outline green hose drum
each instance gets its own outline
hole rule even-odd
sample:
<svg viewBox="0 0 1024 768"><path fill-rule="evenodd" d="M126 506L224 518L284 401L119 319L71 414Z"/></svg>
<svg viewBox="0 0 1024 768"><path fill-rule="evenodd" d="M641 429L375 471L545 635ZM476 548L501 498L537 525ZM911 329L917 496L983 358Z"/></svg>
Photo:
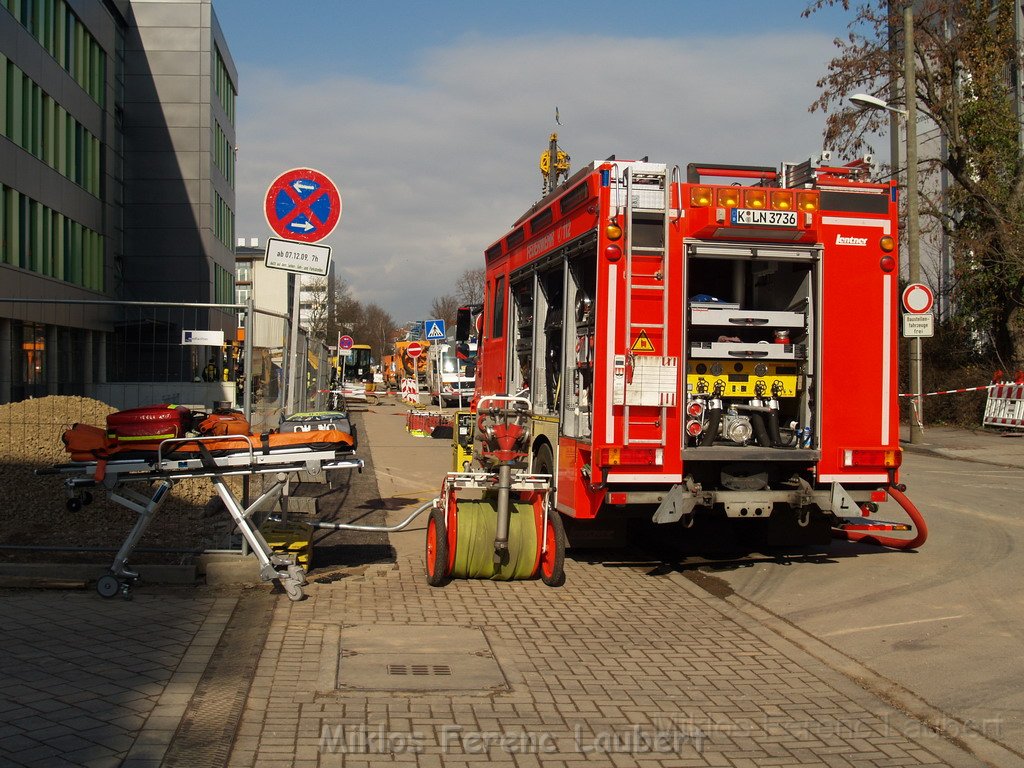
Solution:
<svg viewBox="0 0 1024 768"><path fill-rule="evenodd" d="M451 576L457 578L504 580L531 579L537 567L539 546L536 514L532 503L509 500L510 514L507 563L499 564L494 563L494 546L497 524L497 501L494 497L480 500L463 499L457 500L457 521L455 555Z"/></svg>

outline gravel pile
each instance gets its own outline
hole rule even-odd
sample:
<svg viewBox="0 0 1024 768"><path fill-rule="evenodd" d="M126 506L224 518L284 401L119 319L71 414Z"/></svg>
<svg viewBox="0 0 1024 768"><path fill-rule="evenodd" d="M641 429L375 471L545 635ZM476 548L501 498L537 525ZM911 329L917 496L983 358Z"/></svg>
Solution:
<svg viewBox="0 0 1024 768"><path fill-rule="evenodd" d="M108 547L119 547L138 515L109 500L105 489L92 489L93 503L74 513L68 512L62 478L54 475L36 476L34 470L69 461L59 436L75 422L104 427L106 416L116 410L103 402L76 396L49 396L0 406L0 544ZM190 479L175 484L171 495L151 523L139 547L198 549L221 546L234 526L226 512L222 510L210 479ZM10 561L68 559L64 553L37 555L0 549L0 559ZM241 479L231 478L232 490L240 496ZM131 487L145 494L147 487L139 482ZM108 556L94 554L91 559L102 561ZM147 558L140 553L133 561L144 562Z"/></svg>

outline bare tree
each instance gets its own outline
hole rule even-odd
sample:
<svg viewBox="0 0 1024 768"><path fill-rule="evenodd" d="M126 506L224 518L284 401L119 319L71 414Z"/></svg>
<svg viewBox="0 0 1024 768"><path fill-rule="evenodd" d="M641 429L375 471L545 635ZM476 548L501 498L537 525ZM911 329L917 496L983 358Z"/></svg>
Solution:
<svg viewBox="0 0 1024 768"><path fill-rule="evenodd" d="M339 335L350 335L357 319L363 311L359 301L353 297L349 284L343 278L337 278L332 276L330 294L330 314L327 325L327 344L335 344Z"/></svg>
<svg viewBox="0 0 1024 768"><path fill-rule="evenodd" d="M455 282L455 298L460 306L483 303L484 291L485 268L481 267L465 270Z"/></svg>
<svg viewBox="0 0 1024 768"><path fill-rule="evenodd" d="M460 305L459 299L455 296L449 294L433 299L431 309L431 318L444 320L448 328L454 328L457 311Z"/></svg>
<svg viewBox="0 0 1024 768"><path fill-rule="evenodd" d="M308 278L302 281L300 293L302 305L306 312L306 325L311 337L323 341L328 339L326 337L329 321L328 279L324 277ZM301 275L296 274L294 279L300 279Z"/></svg>
<svg viewBox="0 0 1024 768"><path fill-rule="evenodd" d="M392 316L380 306L374 303L364 305L354 324L351 334L357 343L365 343L370 345L373 358L378 362L386 354L389 346L389 341L394 338L396 324Z"/></svg>

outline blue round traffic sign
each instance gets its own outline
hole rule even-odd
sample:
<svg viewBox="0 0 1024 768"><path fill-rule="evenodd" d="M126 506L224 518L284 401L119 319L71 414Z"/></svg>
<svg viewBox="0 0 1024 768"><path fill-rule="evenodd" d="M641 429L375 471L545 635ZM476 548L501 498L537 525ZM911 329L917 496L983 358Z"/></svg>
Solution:
<svg viewBox="0 0 1024 768"><path fill-rule="evenodd" d="M339 337L339 345L340 349L345 350L350 350L354 345L354 341L352 337L347 335L343 335Z"/></svg>
<svg viewBox="0 0 1024 768"><path fill-rule="evenodd" d="M286 239L307 242L316 242L328 236L339 223L342 206L341 197L337 187L325 174L310 168L296 168L281 174L269 187L265 197L264 212L268 224L277 235Z"/></svg>

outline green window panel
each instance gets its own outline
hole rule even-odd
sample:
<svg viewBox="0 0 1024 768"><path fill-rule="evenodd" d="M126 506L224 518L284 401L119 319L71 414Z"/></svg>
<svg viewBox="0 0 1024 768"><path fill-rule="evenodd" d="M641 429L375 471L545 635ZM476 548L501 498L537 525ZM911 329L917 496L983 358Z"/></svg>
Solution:
<svg viewBox="0 0 1024 768"><path fill-rule="evenodd" d="M28 263L31 270L39 274L43 274L43 238L42 234L43 224L42 205L37 201L31 200L29 210L29 225L30 229Z"/></svg>
<svg viewBox="0 0 1024 768"><path fill-rule="evenodd" d="M52 228L53 210L47 207L43 207L42 212L42 227L41 248L42 262L41 273L47 276L53 276L53 261L54 259L52 237Z"/></svg>
<svg viewBox="0 0 1024 768"><path fill-rule="evenodd" d="M20 146L22 142L23 112L23 79L21 71L9 62L8 67L8 128L7 135L10 140Z"/></svg>
<svg viewBox="0 0 1024 768"><path fill-rule="evenodd" d="M32 85L32 120L31 147L30 151L37 157L41 157L42 153L42 134L43 122L42 118L43 106L43 94L39 86L34 83Z"/></svg>
<svg viewBox="0 0 1024 768"><path fill-rule="evenodd" d="M67 35L66 28L68 11L64 0L57 0L54 27L54 53L55 57L62 68L67 68L66 44Z"/></svg>
<svg viewBox="0 0 1024 768"><path fill-rule="evenodd" d="M63 175L67 176L67 155L66 150L68 114L59 104L56 108L55 122L56 138L54 150L55 160L55 168Z"/></svg>
<svg viewBox="0 0 1024 768"><path fill-rule="evenodd" d="M21 84L21 130L18 143L23 149L30 146L32 131L32 81L19 70Z"/></svg>
<svg viewBox="0 0 1024 768"><path fill-rule="evenodd" d="M8 99L7 72L8 62L6 57L0 52L0 134L8 136L8 125L7 121L8 109Z"/></svg>
<svg viewBox="0 0 1024 768"><path fill-rule="evenodd" d="M6 213L6 204L7 188L0 184L0 263L8 263L8 251Z"/></svg>
<svg viewBox="0 0 1024 768"><path fill-rule="evenodd" d="M53 237L54 269L54 277L63 280L65 279L65 265L66 259L65 255L66 251L65 246L65 216L55 211L53 219Z"/></svg>
<svg viewBox="0 0 1024 768"><path fill-rule="evenodd" d="M20 195L16 190L6 189L5 209L4 213L6 221L7 245L6 263L16 266L20 266L20 234L19 199Z"/></svg>
<svg viewBox="0 0 1024 768"><path fill-rule="evenodd" d="M17 220L18 232L18 257L17 266L27 270L30 266L29 258L30 222L30 199L26 196L18 192Z"/></svg>

